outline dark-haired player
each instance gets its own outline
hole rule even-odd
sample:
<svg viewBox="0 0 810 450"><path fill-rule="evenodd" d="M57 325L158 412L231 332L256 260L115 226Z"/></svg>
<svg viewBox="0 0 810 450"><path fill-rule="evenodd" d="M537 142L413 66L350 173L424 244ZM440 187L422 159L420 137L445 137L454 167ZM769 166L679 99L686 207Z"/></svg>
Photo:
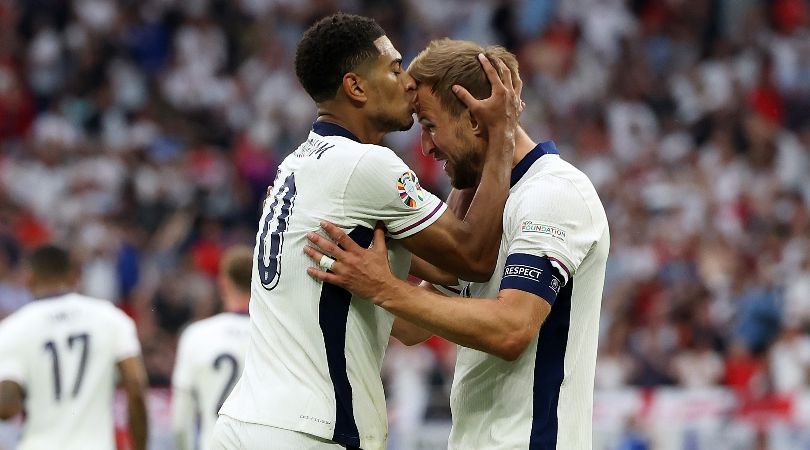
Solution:
<svg viewBox="0 0 810 450"><path fill-rule="evenodd" d="M390 255L391 269L401 278L409 272L410 251L443 268L473 279L489 279L497 257L500 217L507 194L519 102L507 70L501 68L503 82L489 60L482 61L493 85L493 96L480 102L462 91L479 129L490 137L479 189L464 221L455 218L438 198L422 189L415 174L391 149L378 145L386 133L411 127L415 82L402 70L400 54L373 19L339 13L319 21L307 31L298 45L295 64L298 79L317 105L318 115L308 139L282 162L258 229L250 306L251 339L242 376L222 408L214 432L214 449L303 449L340 448L385 449L387 433L386 409L379 368L390 334L406 342L410 338L392 327L393 315L366 302L354 301L348 291L312 280L303 270L312 264L303 252L307 233L318 230L321 220L336 222L355 242L368 247L377 221L382 221L393 239ZM319 263L328 268L333 261L325 256Z"/></svg>
<svg viewBox="0 0 810 450"><path fill-rule="evenodd" d="M0 419L8 419L25 410L26 418L19 450L61 449L68 450L107 450L115 448L113 413L113 396L118 376L127 396L129 416L129 427L135 450L146 449L147 421L145 402L146 378L140 355L140 348L133 321L108 301L86 297L73 292L78 273L65 250L52 246L44 246L34 251L29 258L31 273L30 288L37 301L30 303L0 322Z"/></svg>
<svg viewBox="0 0 810 450"><path fill-rule="evenodd" d="M601 300L610 241L606 214L595 189L587 176L560 157L553 141L535 142L518 126L510 193L503 215L503 226L497 270L487 282L464 283L453 287L436 287L445 293L462 294L449 299L393 278L385 265L385 243L378 231L371 251L347 243L341 251L315 234L312 241L336 259L331 273L308 269L318 279L335 283L414 324L425 327L424 339L433 332L459 344L450 401L453 421L448 448L454 450L478 449L590 450L594 379ZM451 92L452 84L464 85L475 96L488 96L489 84L475 58L480 51L503 60L517 78L519 68L515 56L500 47L483 47L471 42L444 39L433 42L413 60L407 71L419 82L417 114L422 128L422 148L425 153L446 161L446 170L455 189L474 188L480 175L481 157L487 142L459 112L463 107ZM340 241L343 231L325 226L331 237ZM317 261L321 254L308 247L307 252Z"/></svg>

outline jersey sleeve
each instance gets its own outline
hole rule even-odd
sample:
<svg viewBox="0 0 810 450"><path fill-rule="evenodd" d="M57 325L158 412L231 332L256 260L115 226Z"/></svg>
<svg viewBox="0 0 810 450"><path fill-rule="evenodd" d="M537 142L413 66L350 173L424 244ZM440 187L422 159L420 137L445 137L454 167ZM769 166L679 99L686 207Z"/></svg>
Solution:
<svg viewBox="0 0 810 450"><path fill-rule="evenodd" d="M115 308L116 323L115 330L116 335L114 352L115 358L117 362L133 357L140 356L141 350L134 321L121 311Z"/></svg>
<svg viewBox="0 0 810 450"><path fill-rule="evenodd" d="M438 219L446 209L446 204L433 194L422 188L416 175L404 162L389 149L380 146L364 154L353 171L347 184L345 199L346 216L355 216L359 219L365 221L373 228L377 221L383 221L391 237L401 239L412 235L426 228Z"/></svg>
<svg viewBox="0 0 810 450"><path fill-rule="evenodd" d="M6 380L15 382L21 386L25 386L25 381L28 376L25 355L25 348L24 344L25 340L24 328L18 324L13 322L15 316L11 316L4 321L0 323L0 381Z"/></svg>
<svg viewBox="0 0 810 450"><path fill-rule="evenodd" d="M546 182L528 186L517 193L514 209L508 212L505 232L510 238L507 257L500 289L511 288L534 293L553 304L561 288L567 284L598 238L594 231L590 211L580 193L565 180L553 179Z"/></svg>
<svg viewBox="0 0 810 450"><path fill-rule="evenodd" d="M193 366L191 362L192 340L190 331L194 328L186 328L179 340L174 369L172 375L172 385L174 389L186 390L190 391L193 386Z"/></svg>

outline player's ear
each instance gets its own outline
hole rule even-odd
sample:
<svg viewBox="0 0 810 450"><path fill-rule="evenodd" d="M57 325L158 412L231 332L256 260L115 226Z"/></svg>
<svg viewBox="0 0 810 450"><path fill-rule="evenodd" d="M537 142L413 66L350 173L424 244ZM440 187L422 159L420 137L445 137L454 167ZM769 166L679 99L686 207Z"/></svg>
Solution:
<svg viewBox="0 0 810 450"><path fill-rule="evenodd" d="M462 114L462 120L466 121L469 125L471 130L476 137L483 137L484 133L483 127L481 125L474 116L470 113L469 109L465 108Z"/></svg>
<svg viewBox="0 0 810 450"><path fill-rule="evenodd" d="M346 96L352 101L365 103L367 99L365 88L365 80L358 74L353 72L349 72L343 75L341 88Z"/></svg>

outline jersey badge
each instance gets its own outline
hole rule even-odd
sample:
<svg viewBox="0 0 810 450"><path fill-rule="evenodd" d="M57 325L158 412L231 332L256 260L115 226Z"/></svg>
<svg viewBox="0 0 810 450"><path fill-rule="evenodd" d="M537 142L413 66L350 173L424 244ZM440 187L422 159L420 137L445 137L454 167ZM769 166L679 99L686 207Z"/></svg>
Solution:
<svg viewBox="0 0 810 450"><path fill-rule="evenodd" d="M521 233L535 233L544 234L554 238L562 242L566 242L566 231L560 228L538 222L539 221L525 220L521 224Z"/></svg>
<svg viewBox="0 0 810 450"><path fill-rule="evenodd" d="M411 170L403 174L397 181L397 189L401 199L406 206L413 208L421 206L424 201L425 195L419 182L417 177Z"/></svg>

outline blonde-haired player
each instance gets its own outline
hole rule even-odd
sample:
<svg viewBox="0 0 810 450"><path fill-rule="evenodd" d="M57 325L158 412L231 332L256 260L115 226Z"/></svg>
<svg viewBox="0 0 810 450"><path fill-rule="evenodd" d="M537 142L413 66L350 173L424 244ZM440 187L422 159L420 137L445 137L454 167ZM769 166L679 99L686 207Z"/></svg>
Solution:
<svg viewBox="0 0 810 450"><path fill-rule="evenodd" d="M181 335L173 377L173 429L177 448L181 450L194 449L196 418L200 418L199 449L207 449L219 409L241 374L248 342L250 321L248 314L253 256L251 249L244 246L236 246L226 252L220 265L219 286L225 312L190 325Z"/></svg>

